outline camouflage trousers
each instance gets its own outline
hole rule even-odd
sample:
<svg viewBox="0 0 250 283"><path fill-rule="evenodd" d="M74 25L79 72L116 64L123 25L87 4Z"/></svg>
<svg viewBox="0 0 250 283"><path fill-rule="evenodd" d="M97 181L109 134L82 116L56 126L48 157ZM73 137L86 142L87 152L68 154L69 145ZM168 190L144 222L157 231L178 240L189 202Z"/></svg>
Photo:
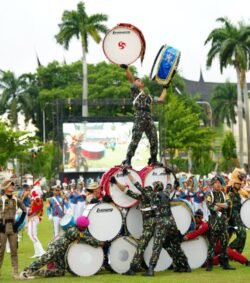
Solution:
<svg viewBox="0 0 250 283"><path fill-rule="evenodd" d="M213 262L213 258L215 255L215 250L217 241L220 240L220 258L223 260L228 260L228 253L227 249L228 243L228 234L226 229L219 230L214 230L210 228L208 235L209 246L208 249L208 256L207 258L208 262Z"/></svg>
<svg viewBox="0 0 250 283"><path fill-rule="evenodd" d="M247 234L246 233L246 229L244 226L240 217L240 215L237 215L237 217L232 217L231 221L230 219L230 223L233 227L237 227L237 229L235 231L236 236L235 240L232 241L229 246L240 253L242 253L244 249L246 241Z"/></svg>
<svg viewBox="0 0 250 283"><path fill-rule="evenodd" d="M139 269L143 260L143 255L146 248L148 244L154 233L155 227L155 217L151 217L147 219L144 219L143 224L143 232L140 238L138 243L136 252L130 265L132 269Z"/></svg>
<svg viewBox="0 0 250 283"><path fill-rule="evenodd" d="M173 259L173 263L175 267L181 267L185 268L189 267L188 263L187 258L181 248L180 243L181 245L180 236L180 232L179 232L174 219L173 216L165 217L167 216L163 216L156 219L156 227L154 235L154 239L153 252L150 261L150 265L156 266L163 246L168 250L170 255Z"/></svg>
<svg viewBox="0 0 250 283"><path fill-rule="evenodd" d="M142 117L136 117L134 123L132 131L132 136L131 141L128 147L127 154L127 158L132 158L134 155L143 133L145 132L150 144L150 151L151 157L154 156L156 157L158 152L158 144L157 131L154 123L152 118L147 117L147 119L146 119Z"/></svg>
<svg viewBox="0 0 250 283"><path fill-rule="evenodd" d="M30 275L48 277L64 276L66 267L65 262L64 253L56 251L52 249L48 249L45 254L40 257L40 258L36 260L23 270L25 271ZM54 264L54 268L50 269L40 269L49 263L53 263Z"/></svg>

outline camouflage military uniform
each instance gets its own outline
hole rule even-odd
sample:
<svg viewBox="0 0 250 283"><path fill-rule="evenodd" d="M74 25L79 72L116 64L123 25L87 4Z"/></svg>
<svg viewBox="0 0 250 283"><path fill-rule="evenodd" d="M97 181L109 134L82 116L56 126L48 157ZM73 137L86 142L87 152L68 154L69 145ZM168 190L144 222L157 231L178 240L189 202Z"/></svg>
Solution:
<svg viewBox="0 0 250 283"><path fill-rule="evenodd" d="M162 247L164 247L168 250L170 250L171 255L173 258L173 263L176 271L191 271L188 263L187 258L181 248L180 243L181 243L180 236L181 235L177 227L171 210L170 203L169 195L167 192L159 191L154 199L154 205L157 207L156 212L156 227L154 235L154 239L153 252L150 261L149 265L155 267L158 261Z"/></svg>
<svg viewBox="0 0 250 283"><path fill-rule="evenodd" d="M29 275L42 276L48 277L63 276L66 270L65 259L65 255L69 246L72 242L76 241L88 244L96 247L99 245L99 241L98 241L93 238L86 235L75 227L71 227L61 236L49 245L45 254L43 255L37 260L24 269L24 272ZM51 269L39 270L48 263L53 263L55 267Z"/></svg>
<svg viewBox="0 0 250 283"><path fill-rule="evenodd" d="M128 195L133 198L140 200L140 209L142 213L143 221L143 231L138 243L136 252L130 265L130 266L133 270L137 270L140 269L143 258L143 254L148 244L154 233L155 227L155 215L154 211L151 206L151 200L152 196L154 193L152 187L148 187L142 188L140 184L136 181L135 185L137 189L142 193L138 194L128 189L124 192Z"/></svg>
<svg viewBox="0 0 250 283"><path fill-rule="evenodd" d="M7 240L8 238L10 246L11 254L11 260L13 272L13 275L16 276L18 275L18 255L17 251L18 245L18 235L17 231L18 227L23 221L26 215L26 209L23 203L19 199L18 201L15 197L9 198L5 195L0 198L0 271L2 266L4 258L4 254ZM20 208L23 212L19 221L15 222L15 217L17 208Z"/></svg>
<svg viewBox="0 0 250 283"><path fill-rule="evenodd" d="M229 246L233 249L234 249L240 253L242 253L246 242L246 229L243 224L240 216L241 202L241 198L239 193L235 188L231 187L230 186L229 197L232 203L232 211L231 216L229 222L230 225L237 228L235 231L236 235L236 239L235 240L231 242Z"/></svg>
<svg viewBox="0 0 250 283"><path fill-rule="evenodd" d="M209 221L208 220L209 227L208 238L209 242L208 255L207 260L208 258L208 265L212 265L213 261L213 258L215 254L215 249L217 241L220 240L221 249L220 253L220 257L222 261L228 261L228 254L227 250L228 240L228 210L229 208L218 211L216 209L215 203L227 203L230 207L230 202L227 196L221 191L214 191L207 194L206 199L207 206L210 212Z"/></svg>
<svg viewBox="0 0 250 283"><path fill-rule="evenodd" d="M144 131L150 143L150 150L151 158L154 158L155 160L158 152L158 143L156 127L155 127L151 112L151 105L153 101L152 97L149 94L141 93L137 86L133 84L131 87L131 91L134 107L135 105L134 123L132 131L132 137L127 152L127 160L131 160L134 155L141 138Z"/></svg>

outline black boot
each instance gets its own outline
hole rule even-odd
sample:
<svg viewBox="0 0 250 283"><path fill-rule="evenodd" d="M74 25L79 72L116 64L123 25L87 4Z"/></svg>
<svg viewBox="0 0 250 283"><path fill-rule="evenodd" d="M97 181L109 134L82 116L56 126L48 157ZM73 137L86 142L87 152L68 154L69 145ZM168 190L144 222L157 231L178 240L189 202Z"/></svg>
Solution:
<svg viewBox="0 0 250 283"><path fill-rule="evenodd" d="M136 275L135 269L131 267L130 267L128 271L124 273L123 274L123 275L127 275L132 276Z"/></svg>
<svg viewBox="0 0 250 283"><path fill-rule="evenodd" d="M224 270L236 270L236 268L230 265L228 259L224 259L223 261L223 265L222 266Z"/></svg>
<svg viewBox="0 0 250 283"><path fill-rule="evenodd" d="M154 276L154 271L155 265L149 265L148 270L144 273L141 275L146 276Z"/></svg>
<svg viewBox="0 0 250 283"><path fill-rule="evenodd" d="M212 271L213 269L213 260L209 259L207 261L207 266L206 271Z"/></svg>
<svg viewBox="0 0 250 283"><path fill-rule="evenodd" d="M156 155L152 155L151 158L149 158L148 164L151 165L159 166L163 166L163 164L157 161L157 159Z"/></svg>
<svg viewBox="0 0 250 283"><path fill-rule="evenodd" d="M126 161L125 159L122 163L123 166L131 168L131 161L132 157L128 157L127 155Z"/></svg>
<svg viewBox="0 0 250 283"><path fill-rule="evenodd" d="M245 264L247 267L250 267L250 261L247 260Z"/></svg>

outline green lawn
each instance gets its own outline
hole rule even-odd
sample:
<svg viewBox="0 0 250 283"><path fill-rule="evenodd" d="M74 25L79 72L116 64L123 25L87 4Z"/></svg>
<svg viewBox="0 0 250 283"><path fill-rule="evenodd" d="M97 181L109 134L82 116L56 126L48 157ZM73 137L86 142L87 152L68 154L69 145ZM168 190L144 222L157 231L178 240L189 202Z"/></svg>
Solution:
<svg viewBox="0 0 250 283"><path fill-rule="evenodd" d="M141 273L134 277L130 277L108 272L101 272L91 277L84 277L86 278L76 277L68 273L65 277L57 278L42 279L29 280L29 282L39 282L43 283L50 282L89 282L93 283L128 282L132 283L136 282L140 283L147 282L170 282L172 283L179 282L183 283L188 282L198 282L202 283L209 282L215 283L220 282L250 282L250 268L233 262L231 263L238 269L235 271L224 271L219 267L215 267L213 272L206 272L204 268L202 268L195 270L191 273L183 274L179 274L175 273L170 270L164 272L156 273L155 277L151 278L142 277ZM20 271L33 260L29 258L33 255L33 246L25 231L23 234L23 238L20 243L19 254L19 269ZM44 218L39 228L39 237L45 248L52 235L52 223L48 221L45 215ZM2 270L2 274L0 277L0 282L7 283L17 281L11 278L11 273L10 258L9 254L5 254L5 259ZM250 234L248 231L248 240L244 252L250 259Z"/></svg>

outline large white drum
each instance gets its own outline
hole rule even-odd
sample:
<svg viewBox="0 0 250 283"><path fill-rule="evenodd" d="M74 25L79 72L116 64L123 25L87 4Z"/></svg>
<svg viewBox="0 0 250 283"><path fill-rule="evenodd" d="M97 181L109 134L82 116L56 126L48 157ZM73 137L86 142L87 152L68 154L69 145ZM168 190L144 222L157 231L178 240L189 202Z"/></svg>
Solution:
<svg viewBox="0 0 250 283"><path fill-rule="evenodd" d="M246 199L242 204L240 212L240 216L242 221L246 228L250 229L250 199Z"/></svg>
<svg viewBox="0 0 250 283"><path fill-rule="evenodd" d="M95 248L89 245L81 243L74 243L72 244L71 244L66 254L66 261L69 271L76 275L81 276L89 276L93 275L99 271L102 266L104 259L104 254L102 248L98 247L99 248Z"/></svg>
<svg viewBox="0 0 250 283"><path fill-rule="evenodd" d="M142 63L143 59L146 46L145 41L143 35L139 29L134 26L130 24L121 23L109 31L105 36L103 42L103 50L105 55L110 62L117 64L127 64L127 65L131 64L135 61L140 57Z"/></svg>
<svg viewBox="0 0 250 283"><path fill-rule="evenodd" d="M141 170L140 175L143 181L144 187L149 186L153 186L153 183L157 181L161 181L163 184L165 189L166 188L167 188L171 190L170 197L171 199L174 195L175 191L174 189L175 177L172 173L168 174L166 174L165 169L164 167L145 167L145 168Z"/></svg>
<svg viewBox="0 0 250 283"><path fill-rule="evenodd" d="M109 263L112 269L116 272L121 274L126 272L130 267L130 264L136 251L137 245L136 241L129 237L119 237L112 241L109 251L108 255Z"/></svg>
<svg viewBox="0 0 250 283"><path fill-rule="evenodd" d="M193 211L190 205L187 201L183 200L179 200L177 201L171 201L171 210L177 226L181 233L184 234L187 232L191 224L194 219Z"/></svg>
<svg viewBox="0 0 250 283"><path fill-rule="evenodd" d="M88 230L92 236L96 239L100 241L109 241L116 237L119 233L122 227L122 217L121 213L119 209L113 205L109 203L99 203L97 204L91 204L87 205L83 213L83 215L88 217L90 223L88 227Z"/></svg>
<svg viewBox="0 0 250 283"><path fill-rule="evenodd" d="M133 238L138 239L139 239L142 234L143 230L143 222L142 213L140 210L139 205L135 205L135 206L129 209L126 215L126 226L129 233Z"/></svg>
<svg viewBox="0 0 250 283"><path fill-rule="evenodd" d="M190 268L195 269L201 267L205 262L207 258L208 252L208 243L205 237L201 236L192 240L186 241L181 243L181 247L187 257Z"/></svg>
<svg viewBox="0 0 250 283"><path fill-rule="evenodd" d="M171 265L173 261L169 254L168 253L163 247L162 249L157 264L154 270L157 271L163 271L169 268ZM152 237L144 253L144 259L147 266L149 266L149 264L153 249L153 244L154 238Z"/></svg>
<svg viewBox="0 0 250 283"><path fill-rule="evenodd" d="M112 198L113 202L117 205L123 208L128 208L133 206L138 203L138 200L132 198L123 192L118 188L116 184L110 184L109 189L109 194ZM120 183L128 186L130 190L139 194L141 194L140 192L129 179L128 176L123 176L122 169L120 169L114 174L113 174ZM141 178L135 170L129 169L129 171L136 181L142 184Z"/></svg>

